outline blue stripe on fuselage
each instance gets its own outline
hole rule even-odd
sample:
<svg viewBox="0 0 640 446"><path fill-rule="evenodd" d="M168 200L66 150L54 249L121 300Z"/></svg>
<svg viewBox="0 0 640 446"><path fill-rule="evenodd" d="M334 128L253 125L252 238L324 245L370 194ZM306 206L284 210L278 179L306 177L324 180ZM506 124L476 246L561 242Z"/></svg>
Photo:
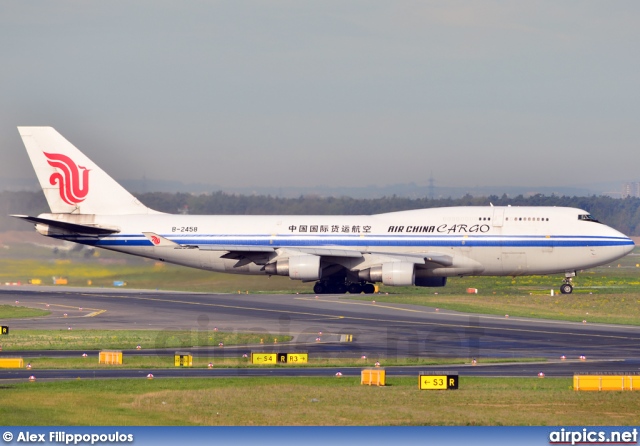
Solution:
<svg viewBox="0 0 640 446"><path fill-rule="evenodd" d="M388 235L316 236L280 235L276 236L262 235L239 236L235 235L216 235L180 236L162 235L182 245L206 245L210 246L223 245L265 246L273 247L316 246L351 247L364 246L389 247L551 247L629 246L634 244L632 240L624 237L578 236L485 236L410 236ZM144 235L129 234L103 237L99 239L85 236L67 237L55 237L98 247L121 247L154 246Z"/></svg>

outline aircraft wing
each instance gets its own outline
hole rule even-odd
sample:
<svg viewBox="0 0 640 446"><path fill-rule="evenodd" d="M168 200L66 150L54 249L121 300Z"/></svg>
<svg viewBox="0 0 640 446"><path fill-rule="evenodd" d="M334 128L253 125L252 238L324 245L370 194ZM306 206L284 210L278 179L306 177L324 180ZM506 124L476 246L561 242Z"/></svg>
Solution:
<svg viewBox="0 0 640 446"><path fill-rule="evenodd" d="M279 248L267 246L235 245L195 245L189 244L181 245L157 234L149 232L142 232L155 246L162 247L170 247L178 249L198 249L204 251L214 251L221 252L226 251L228 254L223 258L231 258L235 255L263 253L274 253L279 249L284 249L288 252L298 252L311 255L315 255L329 257L343 257L358 258L362 257L361 251L328 248L304 247L295 247Z"/></svg>
<svg viewBox="0 0 640 446"><path fill-rule="evenodd" d="M222 258L239 260L238 267L253 262L260 264L266 263L270 254L282 258L292 256L298 253L303 254L320 256L324 258L337 258L354 260L368 258L368 263L375 262L378 257L380 263L386 261L407 262L428 268L443 267L449 267L453 265L453 256L437 253L398 254L386 252L363 252L359 250L350 250L327 247L291 247L281 248L266 246L236 245L196 245L188 244L182 245L152 232L142 232L156 247L165 247L177 249L197 249L203 251L225 252Z"/></svg>
<svg viewBox="0 0 640 446"><path fill-rule="evenodd" d="M360 259L363 257L360 251L329 248L305 247L293 247L281 248L266 246L236 245L196 245L188 244L182 245L168 239L155 233L149 232L142 232L152 243L155 247L163 247L177 249L196 249L204 251L226 252L221 257L227 259L239 260L233 267L239 267L251 263L255 263L259 265L263 265L267 263L275 257L284 258L301 254L312 255L324 257L345 258L353 258Z"/></svg>
<svg viewBox="0 0 640 446"><path fill-rule="evenodd" d="M453 265L453 257L445 254L431 252L423 253L404 254L388 252L366 252L374 257L378 257L382 260L387 261L398 261L412 263L416 264L418 266L423 265L427 267L449 267Z"/></svg>

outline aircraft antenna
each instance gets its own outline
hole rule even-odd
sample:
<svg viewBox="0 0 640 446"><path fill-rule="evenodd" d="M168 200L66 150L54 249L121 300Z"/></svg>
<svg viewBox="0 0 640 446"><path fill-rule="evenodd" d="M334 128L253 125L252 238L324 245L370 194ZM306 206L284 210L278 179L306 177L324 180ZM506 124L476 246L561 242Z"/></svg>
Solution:
<svg viewBox="0 0 640 446"><path fill-rule="evenodd" d="M433 177L433 172L431 172L430 175L428 182L428 189L429 199L432 200L434 199L434 191L435 187L434 185L435 181Z"/></svg>

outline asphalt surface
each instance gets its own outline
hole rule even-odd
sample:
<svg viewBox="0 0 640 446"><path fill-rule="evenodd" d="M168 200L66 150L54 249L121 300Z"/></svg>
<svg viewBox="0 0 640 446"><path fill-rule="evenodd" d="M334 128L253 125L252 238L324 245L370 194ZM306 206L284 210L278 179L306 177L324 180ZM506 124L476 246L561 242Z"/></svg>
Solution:
<svg viewBox="0 0 640 446"><path fill-rule="evenodd" d="M111 289L63 289L51 287L1 286L0 304L15 304L48 309L53 314L43 318L1 320L0 324L15 329L121 329L192 330L196 336L217 329L221 331L254 332L293 336L293 342L278 345L278 352L308 352L311 357L334 358L358 358L362 356L386 358L422 357L435 358L468 358L469 365L450 367L386 367L387 375L416 375L418 371L431 369L457 371L460 375L479 376L534 376L541 372L548 376L571 376L576 372L640 372L640 327L554 321L498 316L468 314L426 307L375 302L375 294L362 301L352 300L346 295L268 295L181 293ZM138 377L151 373L156 377L187 376L296 376L359 375L361 368L279 368L195 369L38 370L38 378L93 378ZM244 353L275 350L272 346L255 345L234 347L189 349L194 356L240 357ZM164 349L160 342L142 350L125 351L125 355L143 354L172 355L176 349ZM519 359L524 358L545 358L545 362L537 363L483 364L483 358ZM30 370L0 370L0 379L19 379L29 377ZM37 356L74 356L79 352L18 352L25 358ZM472 358L477 359L477 366L471 366ZM97 357L98 352L87 352Z"/></svg>

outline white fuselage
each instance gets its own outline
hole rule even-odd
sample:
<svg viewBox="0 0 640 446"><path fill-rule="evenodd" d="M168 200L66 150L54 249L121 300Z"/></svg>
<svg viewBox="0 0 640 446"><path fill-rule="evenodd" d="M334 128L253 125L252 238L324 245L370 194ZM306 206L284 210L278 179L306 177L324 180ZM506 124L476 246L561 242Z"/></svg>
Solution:
<svg viewBox="0 0 640 446"><path fill-rule="evenodd" d="M19 130L51 212L37 217L18 215L14 216L34 224L40 233L56 238L201 269L240 274L280 275L308 282L316 281L313 292L374 293L373 282L393 286L445 286L447 277L470 275L526 275L564 273L566 279L560 291L566 294L572 291L570 281L576 271L608 263L625 255L634 248L633 241L617 231L597 222L586 212L580 209L547 207L458 207L426 209L371 215L325 216L208 216L163 214L147 207L53 128L44 126L20 126Z"/></svg>
<svg viewBox="0 0 640 446"><path fill-rule="evenodd" d="M454 262L450 265L433 267L420 273L426 276L487 275L506 276L562 273L589 268L608 263L629 253L635 245L628 237L605 225L581 217L589 214L581 209L548 207L456 207L413 210L374 215L329 216L325 215L249 216L227 216L171 215L167 214L90 216L91 223L120 228L117 234L99 237L62 235L56 237L103 248L207 270L243 274L266 274L262 265L249 263L238 266L237 260L223 258L225 251L155 247L142 233L155 233L180 245L270 247L285 250L289 248L331 248L361 252L362 258L340 258L336 262L349 270L361 270L384 260L385 256L433 253L450 256Z"/></svg>

